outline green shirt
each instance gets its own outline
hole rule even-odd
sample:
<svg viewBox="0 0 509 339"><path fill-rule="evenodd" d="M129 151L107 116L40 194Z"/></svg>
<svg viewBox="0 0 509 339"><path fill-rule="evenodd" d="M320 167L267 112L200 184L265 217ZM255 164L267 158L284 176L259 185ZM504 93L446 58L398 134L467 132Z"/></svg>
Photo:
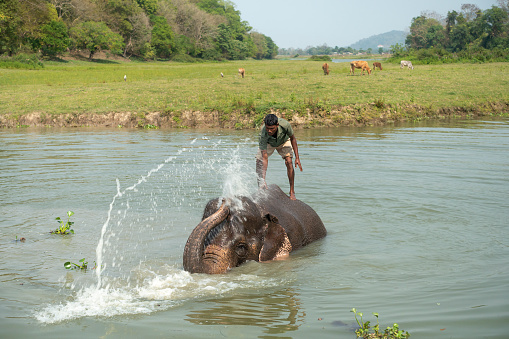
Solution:
<svg viewBox="0 0 509 339"><path fill-rule="evenodd" d="M278 122L279 124L276 136L270 136L266 129L264 125L262 128L259 137L259 150L267 150L267 144L269 144L273 147L277 147L285 143L294 133L292 128L289 122L282 118L278 118Z"/></svg>

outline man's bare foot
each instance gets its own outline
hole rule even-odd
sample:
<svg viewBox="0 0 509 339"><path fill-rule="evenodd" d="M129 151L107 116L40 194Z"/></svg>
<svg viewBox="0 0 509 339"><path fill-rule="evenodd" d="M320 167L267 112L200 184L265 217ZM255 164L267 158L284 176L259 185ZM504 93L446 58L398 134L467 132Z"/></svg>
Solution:
<svg viewBox="0 0 509 339"><path fill-rule="evenodd" d="M289 198L292 200L297 200L294 193L290 193Z"/></svg>

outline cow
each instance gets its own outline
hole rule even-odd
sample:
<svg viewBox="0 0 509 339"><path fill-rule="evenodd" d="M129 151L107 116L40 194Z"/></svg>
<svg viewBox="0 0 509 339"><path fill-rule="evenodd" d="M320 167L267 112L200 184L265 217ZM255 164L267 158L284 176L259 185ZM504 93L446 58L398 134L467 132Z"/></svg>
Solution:
<svg viewBox="0 0 509 339"><path fill-rule="evenodd" d="M379 71L380 70L382 70L382 67L380 62L374 62L373 65L373 71L375 71L378 66Z"/></svg>
<svg viewBox="0 0 509 339"><path fill-rule="evenodd" d="M243 68L239 68L238 71L239 74L243 79L245 75L245 69Z"/></svg>
<svg viewBox="0 0 509 339"><path fill-rule="evenodd" d="M401 67L401 69L405 67L409 67L408 68L413 70L414 68L411 62L409 61L402 60L401 63L400 69Z"/></svg>
<svg viewBox="0 0 509 339"><path fill-rule="evenodd" d="M354 72L355 68L362 69L362 75L364 75L364 71L367 70L369 76L371 73L371 69L370 69L367 61L352 61L350 64L351 68L350 70L350 74L354 75Z"/></svg>
<svg viewBox="0 0 509 339"><path fill-rule="evenodd" d="M322 66L323 72L324 70L324 75L329 75L329 65L326 63L325 62Z"/></svg>

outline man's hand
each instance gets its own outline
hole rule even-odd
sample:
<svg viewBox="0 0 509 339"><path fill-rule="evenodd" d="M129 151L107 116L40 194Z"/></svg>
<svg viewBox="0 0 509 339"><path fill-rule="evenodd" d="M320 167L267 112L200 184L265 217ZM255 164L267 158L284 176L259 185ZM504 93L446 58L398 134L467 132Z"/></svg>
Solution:
<svg viewBox="0 0 509 339"><path fill-rule="evenodd" d="M295 161L295 167L296 167L298 166L301 172L302 171L303 171L300 160L300 158L296 158Z"/></svg>

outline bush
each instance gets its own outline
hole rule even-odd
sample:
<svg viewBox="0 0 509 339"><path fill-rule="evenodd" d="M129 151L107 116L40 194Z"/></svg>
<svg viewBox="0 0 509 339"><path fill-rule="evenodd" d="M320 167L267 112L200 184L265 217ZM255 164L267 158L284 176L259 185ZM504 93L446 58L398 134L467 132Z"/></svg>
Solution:
<svg viewBox="0 0 509 339"><path fill-rule="evenodd" d="M177 54L173 56L172 56L170 60L176 62L188 63L192 63L203 62L200 60L192 57L192 56L185 54Z"/></svg>
<svg viewBox="0 0 509 339"><path fill-rule="evenodd" d="M6 55L0 57L0 68L6 68L27 69L35 69L44 68L44 64L41 62L36 54L29 54L21 53L14 56L10 57Z"/></svg>
<svg viewBox="0 0 509 339"><path fill-rule="evenodd" d="M306 60L313 61L326 61L331 62L332 60L330 56L324 55L318 56L320 55L314 55L309 58Z"/></svg>
<svg viewBox="0 0 509 339"><path fill-rule="evenodd" d="M455 63L476 63L509 61L509 48L503 48L499 47L492 49L486 49L482 47L470 47L467 49L452 53L440 47L436 47L432 48L415 50L410 50L407 56L398 56L394 55L387 59L387 62L398 63L402 60L408 60L415 64L432 64Z"/></svg>
<svg viewBox="0 0 509 339"><path fill-rule="evenodd" d="M451 53L442 48L430 48L428 49L421 49L416 52L416 57L420 64L432 64L449 63L454 61Z"/></svg>

